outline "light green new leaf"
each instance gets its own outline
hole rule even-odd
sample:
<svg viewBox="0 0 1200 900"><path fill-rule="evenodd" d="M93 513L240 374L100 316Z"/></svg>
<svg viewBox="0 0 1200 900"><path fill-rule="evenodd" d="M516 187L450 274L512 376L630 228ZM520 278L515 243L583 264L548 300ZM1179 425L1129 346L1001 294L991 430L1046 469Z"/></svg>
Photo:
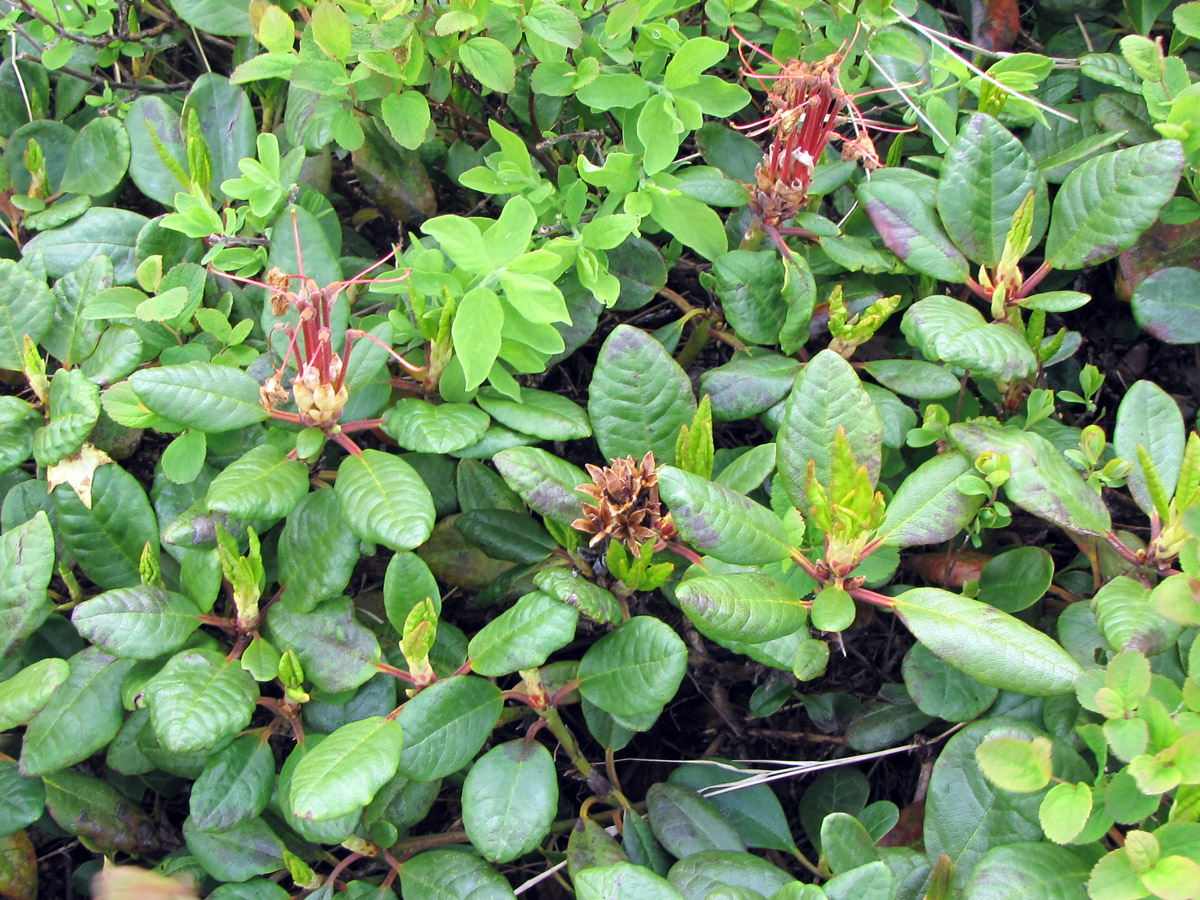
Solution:
<svg viewBox="0 0 1200 900"><path fill-rule="evenodd" d="M81 635L115 656L136 659L152 659L178 650L199 626L200 609L188 597L150 585L143 585L109 591L77 606L70 617Z"/></svg>
<svg viewBox="0 0 1200 900"><path fill-rule="evenodd" d="M1073 532L1101 536L1111 529L1111 517L1105 504L1048 440L1035 433L984 425L958 423L949 427L948 433L971 461L984 451L1009 454L1010 476L1004 487L1005 494L1013 503L1029 512Z"/></svg>
<svg viewBox="0 0 1200 900"><path fill-rule="evenodd" d="M1049 696L1073 692L1075 678L1082 670L1077 662L1050 637L1015 618L983 603L935 587L908 590L895 599L895 611L912 633L937 656L984 684L1035 696Z"/></svg>
<svg viewBox="0 0 1200 900"><path fill-rule="evenodd" d="M500 93L512 92L515 82L515 62L512 53L500 41L486 37L473 37L458 48L459 58L469 73L485 87Z"/></svg>
<svg viewBox="0 0 1200 900"><path fill-rule="evenodd" d="M0 660L22 646L27 638L45 621L52 607L47 591L55 567L54 537L46 511L39 511L26 522L9 529L0 538Z"/></svg>
<svg viewBox="0 0 1200 900"><path fill-rule="evenodd" d="M660 464L674 464L675 446L680 427L691 422L695 414L696 404L688 376L653 337L631 326L619 325L607 338L601 348L590 387L588 411L600 450L609 459L630 456L640 459L650 450Z"/></svg>
<svg viewBox="0 0 1200 900"><path fill-rule="evenodd" d="M119 660L94 647L88 647L68 659L70 674L43 709L34 716L26 728L19 762L22 775L40 775L67 767L84 760L110 743L119 730L124 717L121 701L121 683L135 663L131 660Z"/></svg>
<svg viewBox="0 0 1200 900"><path fill-rule="evenodd" d="M771 511L741 494L719 484L672 466L664 466L659 473L659 490L682 537L696 549L724 562L740 565L760 565L787 559L790 553L789 542L782 521Z"/></svg>
<svg viewBox="0 0 1200 900"><path fill-rule="evenodd" d="M1163 652L1174 645L1182 630L1181 626L1161 615L1151 590L1132 578L1125 576L1118 576L1107 583L1097 592L1093 600L1097 625L1112 651L1131 649L1150 656Z"/></svg>
<svg viewBox="0 0 1200 900"><path fill-rule="evenodd" d="M947 150L938 181L937 205L939 214L951 238L971 260L992 267L999 262L1014 214L1030 191L1034 191L1034 212L1029 246L1036 247L1044 234L1049 217L1049 203L1046 182L1025 146L993 117L982 113L974 113L960 127L957 137Z"/></svg>
<svg viewBox="0 0 1200 900"><path fill-rule="evenodd" d="M430 781L452 774L465 766L483 746L499 719L503 701L499 688L482 678L471 676L457 676L441 680L422 691L404 706L397 720L403 729L405 742L399 765L399 773L417 781Z"/></svg>
<svg viewBox="0 0 1200 900"><path fill-rule="evenodd" d="M654 190L650 193L652 218L665 230L708 260L714 260L728 250L728 240L721 218L711 207L699 200L677 191L666 193Z"/></svg>
<svg viewBox="0 0 1200 900"><path fill-rule="evenodd" d="M486 677L498 677L544 664L551 653L567 645L574 638L579 615L578 610L539 590L526 594L511 608L484 626L470 641L467 652L475 672Z"/></svg>
<svg viewBox="0 0 1200 900"><path fill-rule="evenodd" d="M414 150L420 147L424 140L430 121L430 113L428 101L420 91L408 90L398 94L390 94L381 100L381 112L385 123L394 139L403 147Z"/></svg>
<svg viewBox="0 0 1200 900"><path fill-rule="evenodd" d="M426 541L432 530L435 518L433 501L428 488L413 468L398 456L380 451L367 449L359 456L346 456L339 469L336 490L346 524L360 539L376 542L398 551L413 549Z"/></svg>
<svg viewBox="0 0 1200 900"><path fill-rule="evenodd" d="M786 402L783 424L777 435L777 466L789 497L797 508L807 509L806 483L808 462L815 461L815 477L823 486L830 483L835 438L838 428L843 428L858 465L867 466L873 485L879 474L883 433L880 417L851 365L839 355L829 350L821 350L802 370Z"/></svg>
<svg viewBox="0 0 1200 900"><path fill-rule="evenodd" d="M338 729L298 762L291 781L291 804L294 814L315 821L326 821L352 812L366 805L380 788L395 775L403 742L403 730L396 720L375 716L349 723Z"/></svg>
<svg viewBox="0 0 1200 900"><path fill-rule="evenodd" d="M633 716L658 710L673 698L683 678L687 662L687 650L681 638L665 622L641 615L630 620L592 645L583 656L578 671L581 692L586 699L601 709L616 716Z"/></svg>
<svg viewBox="0 0 1200 900"><path fill-rule="evenodd" d="M175 753L195 752L214 749L222 740L235 734L249 724L259 694L257 684L236 660L230 660L222 653L211 650L190 650L175 655L147 684L145 690L154 730L163 748Z"/></svg>
<svg viewBox="0 0 1200 900"><path fill-rule="evenodd" d="M504 312L497 294L488 288L480 286L466 292L456 311L451 331L455 353L463 369L466 381L465 389L469 391L479 386L489 375L499 353L501 344L501 332L504 322Z"/></svg>
<svg viewBox="0 0 1200 900"><path fill-rule="evenodd" d="M1128 479L1129 490L1140 507L1148 516L1156 511L1147 485L1146 475L1138 456L1137 447L1142 445L1151 460L1168 498L1174 495L1182 465L1186 439L1183 416L1176 402L1152 381L1139 380L1128 389L1118 408L1113 437L1113 448L1117 455L1134 464Z"/></svg>
<svg viewBox="0 0 1200 900"><path fill-rule="evenodd" d="M206 496L206 502L211 510L218 510L243 519L273 519L289 515L308 490L308 469L302 462L287 458L287 451L271 444L262 444L251 449L217 475L209 486Z"/></svg>
<svg viewBox="0 0 1200 900"><path fill-rule="evenodd" d="M32 717L42 710L70 675L70 667L65 660L53 657L40 660L21 670L10 678L0 683L0 733L28 723Z"/></svg>
<svg viewBox="0 0 1200 900"><path fill-rule="evenodd" d="M470 770L463 785L462 810L464 828L474 847L492 862L508 862L536 848L547 834L556 814L559 796L557 774L550 752L538 741L515 740L492 748Z"/></svg>
<svg viewBox="0 0 1200 900"><path fill-rule="evenodd" d="M941 543L954 537L969 523L983 503L983 497L964 495L956 486L957 479L972 469L972 465L960 454L948 453L932 457L907 476L887 506L885 519L876 534L886 544L899 547Z"/></svg>
<svg viewBox="0 0 1200 900"><path fill-rule="evenodd" d="M45 281L11 259L0 259L0 369L20 371L23 367L22 358L23 339L26 334L36 343L41 341L53 324L55 308L54 298Z"/></svg>
<svg viewBox="0 0 1200 900"><path fill-rule="evenodd" d="M1176 141L1163 139L1104 154L1084 162L1068 176L1055 197L1045 251L1045 265L1059 269L1075 269L1105 261L1131 246L1156 219L1160 210L1174 194L1184 163L1183 147Z"/></svg>
<svg viewBox="0 0 1200 900"><path fill-rule="evenodd" d="M237 429L264 420L269 415L260 402L260 385L245 372L229 366L203 362L195 362L140 370L130 377L130 382L139 400L152 411L176 423L210 433L215 433Z"/></svg>
<svg viewBox="0 0 1200 900"><path fill-rule="evenodd" d="M694 577L683 582L676 588L676 596L682 609L703 634L720 641L736 641L754 644L766 642L792 634L805 626L807 611L793 591L765 575L753 573L736 573Z"/></svg>

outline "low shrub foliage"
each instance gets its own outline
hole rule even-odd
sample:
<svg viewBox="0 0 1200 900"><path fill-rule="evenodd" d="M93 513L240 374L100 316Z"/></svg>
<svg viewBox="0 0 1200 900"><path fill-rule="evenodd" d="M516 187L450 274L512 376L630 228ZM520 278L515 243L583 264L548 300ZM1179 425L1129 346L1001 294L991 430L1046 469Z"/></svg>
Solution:
<svg viewBox="0 0 1200 900"><path fill-rule="evenodd" d="M0 814L0 897L42 896L494 900L522 895L607 900L1200 899L1200 437L1195 430L1200 312L1200 87L1193 83L1200 3L1039 0L1026 18L1012 0L936 7L920 1L380 0L21 0L0 6Z"/></svg>

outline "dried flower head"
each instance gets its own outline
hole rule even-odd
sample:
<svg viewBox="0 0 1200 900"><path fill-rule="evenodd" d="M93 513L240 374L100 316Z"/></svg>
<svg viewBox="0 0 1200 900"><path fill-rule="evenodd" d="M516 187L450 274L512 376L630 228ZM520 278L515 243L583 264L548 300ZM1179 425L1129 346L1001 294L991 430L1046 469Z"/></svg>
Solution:
<svg viewBox="0 0 1200 900"><path fill-rule="evenodd" d="M632 456L613 460L610 466L604 468L590 464L585 467L595 484L578 486L577 490L594 498L597 503L583 505L583 516L572 523L572 527L592 535L589 546L595 546L605 539L612 538L635 550L647 540L661 536L663 528L663 511L658 492L658 470L652 452L647 452L639 464Z"/></svg>

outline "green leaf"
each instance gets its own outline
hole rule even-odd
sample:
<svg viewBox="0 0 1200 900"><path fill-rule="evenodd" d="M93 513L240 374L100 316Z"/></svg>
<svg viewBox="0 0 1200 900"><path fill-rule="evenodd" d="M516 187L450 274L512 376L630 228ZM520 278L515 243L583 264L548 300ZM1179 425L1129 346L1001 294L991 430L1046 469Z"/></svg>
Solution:
<svg viewBox="0 0 1200 900"><path fill-rule="evenodd" d="M1046 794L1039 809L1039 821L1047 837L1056 843L1069 843L1082 832L1093 810L1093 796L1091 787L1086 784L1075 784L1064 782L1054 785Z"/></svg>
<svg viewBox="0 0 1200 900"><path fill-rule="evenodd" d="M39 278L13 260L0 258L0 369L21 371L23 367L23 339L26 334L36 343L41 341L51 329L55 314L55 300L43 278Z"/></svg>
<svg viewBox="0 0 1200 900"><path fill-rule="evenodd" d="M984 497L964 495L956 486L959 477L973 469L971 464L959 454L941 454L927 460L905 478L887 506L885 519L875 535L886 544L899 547L941 543L956 536L974 517L983 502Z"/></svg>
<svg viewBox="0 0 1200 900"><path fill-rule="evenodd" d="M352 600L344 597L326 601L307 613L297 613L280 604L271 606L266 616L267 637L280 652L292 649L301 663L306 679L322 690L333 693L356 689L376 674L375 664L380 660L380 649L374 634L354 619Z"/></svg>
<svg viewBox="0 0 1200 900"><path fill-rule="evenodd" d="M430 121L429 103L420 91L408 90L397 94L390 94L381 100L381 112L385 123L393 138L403 147L414 150L420 147L424 140Z"/></svg>
<svg viewBox="0 0 1200 900"><path fill-rule="evenodd" d="M276 780L275 758L270 745L262 734L251 733L237 738L224 748L210 756L201 775L194 782L189 797L191 822L201 831L222 831L260 815L266 807Z"/></svg>
<svg viewBox="0 0 1200 900"><path fill-rule="evenodd" d="M575 887L578 900L687 900L668 881L647 868L626 862L621 862L610 865L593 867L580 871L575 879Z"/></svg>
<svg viewBox="0 0 1200 900"><path fill-rule="evenodd" d="M31 719L25 731L20 759L20 772L24 775L41 775L68 767L82 761L107 746L119 730L124 717L121 701L121 683L135 664L133 660L119 660L94 647L88 647L68 659L70 674L45 707Z"/></svg>
<svg viewBox="0 0 1200 900"><path fill-rule="evenodd" d="M242 669L238 660L228 660L224 654L210 650L192 650L176 654L146 685L145 692L155 733L164 749L176 753L212 750L224 739L235 734L249 724L259 694L257 683Z"/></svg>
<svg viewBox="0 0 1200 900"><path fill-rule="evenodd" d="M313 40L329 57L338 62L346 62L351 50L351 28L346 12L333 2L321 2L313 9L310 21Z"/></svg>
<svg viewBox="0 0 1200 900"><path fill-rule="evenodd" d="M1009 900L1014 897L1037 897L1041 900L1076 900L1088 896L1087 885L1096 856L1088 850L1056 846L1046 842L1013 842L992 848L977 865L963 900Z"/></svg>
<svg viewBox="0 0 1200 900"><path fill-rule="evenodd" d="M45 789L41 779L22 776L18 770L18 764L14 761L3 759L0 763L0 836L6 836L17 832L41 818L45 807Z"/></svg>
<svg viewBox="0 0 1200 900"><path fill-rule="evenodd" d="M484 861L473 855L454 850L436 850L419 854L406 861L401 870L400 881L403 898L409 900L513 900L512 888L504 877Z"/></svg>
<svg viewBox="0 0 1200 900"><path fill-rule="evenodd" d="M1051 638L1003 612L980 602L936 588L921 588L907 591L896 598L894 610L911 632L934 654L984 684L1037 696L1049 696L1073 692L1075 677L1082 671L1078 663Z"/></svg>
<svg viewBox="0 0 1200 900"><path fill-rule="evenodd" d="M249 5L248 0L169 0L169 4L175 12L186 23L202 31L217 35L231 35L244 36L254 34L248 11ZM224 880L245 880L243 879L220 879Z"/></svg>
<svg viewBox="0 0 1200 900"><path fill-rule="evenodd" d="M650 787L646 794L647 814L654 835L668 852L681 859L709 850L744 851L745 846L735 829L711 802L701 797L689 788L675 783L658 783Z"/></svg>
<svg viewBox="0 0 1200 900"><path fill-rule="evenodd" d="M1183 167L1183 149L1176 141L1156 141L1105 154L1084 162L1069 175L1055 197L1045 251L1045 265L1060 269L1077 269L1109 259L1131 246L1156 219L1161 208L1173 195Z"/></svg>
<svg viewBox="0 0 1200 900"><path fill-rule="evenodd" d="M227 366L201 362L139 370L129 378L139 400L155 413L184 426L211 433L234 430L263 420L269 416L259 400L259 384L243 371Z"/></svg>
<svg viewBox="0 0 1200 900"><path fill-rule="evenodd" d="M198 829L190 817L184 823L182 831L188 850L212 877L222 882L244 882L256 875L272 873L284 867L283 856L285 845L262 818L252 818L223 831L202 832Z"/></svg>
<svg viewBox="0 0 1200 900"><path fill-rule="evenodd" d="M783 423L777 435L777 463L784 487L795 506L806 509L808 505L805 487L809 460L815 462L815 477L822 486L830 483L835 435L840 427L844 430L858 465L867 467L873 485L878 476L881 463L882 425L878 413L850 364L831 350L822 350L802 369L788 398Z"/></svg>
<svg viewBox="0 0 1200 900"><path fill-rule="evenodd" d="M418 694L403 707L397 720L403 729L405 741L398 772L416 781L429 781L449 775L464 767L482 747L499 720L503 700L499 688L484 679L472 676L455 676L435 683Z"/></svg>
<svg viewBox="0 0 1200 900"><path fill-rule="evenodd" d="M278 543L278 579L285 587L281 602L296 612L306 612L322 601L341 594L346 587L360 557L361 547L359 538L343 521L342 505L332 490L318 490L305 495L287 518Z"/></svg>
<svg viewBox="0 0 1200 900"><path fill-rule="evenodd" d="M665 466L659 472L659 490L682 537L696 549L724 562L741 565L765 564L789 558L790 544L782 522L774 513L743 495L721 485L672 466Z"/></svg>
<svg viewBox="0 0 1200 900"><path fill-rule="evenodd" d="M565 7L552 2L544 2L536 5L522 18L522 26L528 31L553 44L572 49L579 47L582 41L582 31L579 20L574 12Z"/></svg>
<svg viewBox="0 0 1200 900"><path fill-rule="evenodd" d="M1051 583L1055 571L1054 563L1048 552L1040 547L1028 546L1013 549L997 556L985 563L981 573L978 600L1009 613L1014 613L1027 608L1043 597Z"/></svg>
<svg viewBox="0 0 1200 900"><path fill-rule="evenodd" d="M528 388L522 388L520 401L515 401L490 388L485 388L476 396L476 403L496 421L513 429L547 440L565 441L590 437L592 433L590 422L584 409L566 397L560 394Z"/></svg>
<svg viewBox="0 0 1200 900"><path fill-rule="evenodd" d="M1041 736L1030 741L1015 737L997 736L981 742L975 749L976 760L989 781L1006 791L1020 793L1039 791L1048 785L1052 774L1051 741Z"/></svg>
<svg viewBox="0 0 1200 900"><path fill-rule="evenodd" d="M98 420L100 412L99 388L88 380L81 370L59 369L52 377L50 387L50 421L34 435L34 457L41 466L57 466L65 457L77 454Z"/></svg>
<svg viewBox="0 0 1200 900"><path fill-rule="evenodd" d="M619 622L621 618L621 607L614 594L602 587L562 568L550 568L537 573L534 577L534 584L558 601L579 610L581 614L597 623Z"/></svg>
<svg viewBox="0 0 1200 900"><path fill-rule="evenodd" d="M467 291L457 308L451 331L455 352L462 367L466 380L465 389L469 391L479 386L488 376L499 353L501 344L501 331L504 321L504 313L498 296L490 289L480 286Z"/></svg>
<svg viewBox="0 0 1200 900"><path fill-rule="evenodd" d="M675 191L664 193L660 191L650 191L652 218L665 230L708 260L715 260L728 250L728 241L722 221L717 213L706 204L688 195Z"/></svg>
<svg viewBox="0 0 1200 900"><path fill-rule="evenodd" d="M1162 616L1150 590L1129 576L1119 576L1106 583L1096 594L1093 601L1098 627L1112 651L1136 650L1148 656L1163 652L1175 644L1182 630L1181 626Z"/></svg>
<svg viewBox="0 0 1200 900"><path fill-rule="evenodd" d="M658 710L674 697L686 670L687 650L682 640L668 625L657 619L641 616L630 620L592 645L583 656L579 668L580 691L584 698L603 710L617 716L631 716Z"/></svg>
<svg viewBox="0 0 1200 900"><path fill-rule="evenodd" d="M149 220L145 216L126 210L96 206L66 225L40 233L25 243L22 249L23 255L28 258L37 251L41 251L47 275L52 278L63 277L98 255L106 255L113 263L115 284L131 284L135 278L137 237Z"/></svg>
<svg viewBox="0 0 1200 900"><path fill-rule="evenodd" d="M935 656L924 644L916 643L906 654L903 663L903 675L905 687L918 708L925 714L951 722L971 721L981 715L996 699L998 691L995 687L984 685Z"/></svg>
<svg viewBox="0 0 1200 900"><path fill-rule="evenodd" d="M715 640L762 643L792 634L804 627L807 617L806 610L794 592L765 575L753 573L702 576L688 579L676 587L676 596L680 606L700 631Z"/></svg>
<svg viewBox="0 0 1200 900"><path fill-rule="evenodd" d="M473 845L491 862L507 862L522 856L537 847L548 833L557 811L559 794L556 769L549 751L537 741L516 740L494 747L473 765L463 784L462 813L464 828Z"/></svg>
<svg viewBox="0 0 1200 900"><path fill-rule="evenodd" d="M896 360L867 361L862 368L885 387L901 395L918 399L938 399L958 393L961 383L946 367L919 360Z"/></svg>
<svg viewBox="0 0 1200 900"><path fill-rule="evenodd" d="M664 85L669 91L697 83L702 72L722 61L729 52L728 43L709 37L690 38L680 46L666 66L664 77Z"/></svg>
<svg viewBox="0 0 1200 900"><path fill-rule="evenodd" d="M471 639L467 652L475 672L486 677L500 677L520 670L543 665L551 653L564 647L574 639L580 611L541 591L534 591L525 595L511 608L487 624Z"/></svg>
<svg viewBox="0 0 1200 900"><path fill-rule="evenodd" d="M728 790L705 798L735 827L742 842L751 847L792 851L796 849L783 807L769 785L754 784L734 790ZM737 770L747 766L725 760L713 759L706 762L721 764L687 764L674 769L668 778L671 783L680 784L702 794L704 788L725 785L737 779Z"/></svg>
<svg viewBox="0 0 1200 900"><path fill-rule="evenodd" d="M158 549L158 526L144 490L133 475L118 465L103 465L94 472L91 509L87 508L68 485L57 485L52 494L57 521L58 535L83 572L98 586L106 590L134 586L141 582L139 566L146 543L155 554Z"/></svg>
<svg viewBox="0 0 1200 900"><path fill-rule="evenodd" d="M502 93L512 92L515 82L515 62L512 54L500 41L486 37L473 37L460 46L458 52L460 60L469 73L474 77L486 88Z"/></svg>
<svg viewBox="0 0 1200 900"><path fill-rule="evenodd" d="M409 550L425 542L432 531L435 518L434 504L429 490L414 469L406 462L393 454L367 449L357 456L346 456L339 468L336 490L346 524L362 540L377 542L397 551Z"/></svg>
<svg viewBox="0 0 1200 900"><path fill-rule="evenodd" d="M188 187L178 177L183 174L186 156L178 111L158 95L138 97L130 106L124 120L131 151L129 170L130 178L141 192L152 199L167 206L172 206L175 194ZM159 146L172 165L165 163L159 154Z"/></svg>
<svg viewBox="0 0 1200 900"><path fill-rule="evenodd" d="M602 345L593 374L588 401L588 411L600 450L608 459L630 456L639 459L650 450L659 464L674 464L676 439L681 426L691 423L696 407L690 381L684 371L669 355L659 342L641 330L625 325L618 325Z"/></svg>
<svg viewBox="0 0 1200 900"><path fill-rule="evenodd" d="M56 823L70 834L82 837L94 852L113 853L119 851L134 853L153 845L150 820L136 806L104 781L68 770L43 776L47 811Z"/></svg>
<svg viewBox="0 0 1200 900"><path fill-rule="evenodd" d="M1117 455L1133 463L1133 469L1127 479L1129 490L1138 506L1148 515L1154 514L1156 508L1147 485L1146 473L1138 457L1138 446L1144 448L1168 498L1174 495L1182 465L1186 439L1183 416L1176 402L1155 383L1140 379L1128 388L1118 408L1113 436L1113 448Z"/></svg>
<svg viewBox="0 0 1200 900"><path fill-rule="evenodd" d="M7 530L0 537L0 636L0 659L6 658L21 647L50 614L51 604L47 591L54 569L55 554L53 534L46 511L39 511L27 521Z"/></svg>
<svg viewBox="0 0 1200 900"><path fill-rule="evenodd" d="M96 196L108 193L119 185L125 176L131 158L129 137L121 120L115 116L101 116L86 124L80 131L70 150L60 186L61 191Z"/></svg>
<svg viewBox="0 0 1200 900"><path fill-rule="evenodd" d="M426 453L450 453L467 447L482 438L489 425L489 417L478 408L466 403L446 403L435 405L423 400L410 398L399 401L384 414L382 429L406 449Z"/></svg>
<svg viewBox="0 0 1200 900"><path fill-rule="evenodd" d="M969 370L976 375L985 375L1005 382L1030 377L1037 369L1037 360L1022 334L1010 325L1003 323L988 323L974 307L946 296L935 295L915 303L905 311L900 327L906 338L927 357Z"/></svg>
<svg viewBox="0 0 1200 900"><path fill-rule="evenodd" d="M291 782L291 804L294 814L317 822L333 819L364 807L381 787L393 777L400 759L404 731L395 720L377 716L349 723L341 727L301 760L294 771Z"/></svg>
<svg viewBox="0 0 1200 900"><path fill-rule="evenodd" d="M1189 344L1200 343L1200 273L1190 268L1170 267L1158 270L1138 284L1132 296L1132 309L1134 317L1139 326L1161 341L1172 344Z"/></svg>
<svg viewBox="0 0 1200 900"><path fill-rule="evenodd" d="M888 249L914 270L937 279L957 283L965 282L969 274L967 260L946 234L935 215L931 197L925 197L911 184L912 178L874 178L859 184L856 196Z"/></svg>
<svg viewBox="0 0 1200 900"><path fill-rule="evenodd" d="M704 850L679 861L671 867L668 878L687 900L706 898L714 891L723 888L740 888L752 891L763 897L771 896L795 879L766 860L742 851L728 850ZM743 897L748 896L743 893L733 895Z"/></svg>
<svg viewBox="0 0 1200 900"><path fill-rule="evenodd" d="M69 676L71 669L65 660L53 657L40 660L24 668L0 684L0 732L5 732L28 723L30 719L44 708Z"/></svg>
<svg viewBox="0 0 1200 900"><path fill-rule="evenodd" d="M1031 513L1076 533L1102 536L1112 528L1110 514L1102 499L1090 488L1050 442L1039 435L990 426L959 423L948 428L949 435L972 460L986 450L1009 454L1010 476L1004 485L1005 493L1013 503Z"/></svg>
<svg viewBox="0 0 1200 900"><path fill-rule="evenodd" d="M10 472L27 460L32 452L35 431L44 424L42 416L26 401L10 395L0 396L0 472Z"/></svg>
<svg viewBox="0 0 1200 900"><path fill-rule="evenodd" d="M187 597L150 585L143 585L109 591L77 606L70 617L81 635L106 651L118 657L138 659L151 659L173 652L181 647L199 626L200 609Z"/></svg>
<svg viewBox="0 0 1200 900"><path fill-rule="evenodd" d="M493 457L494 464L506 483L534 511L559 525L566 527L582 515L582 504L591 502L592 498L575 490L578 486L589 483L589 479L582 469L539 448L517 447L501 451Z"/></svg>
<svg viewBox="0 0 1200 900"><path fill-rule="evenodd" d="M1034 191L1034 214L1029 246L1036 247L1044 234L1049 216L1049 203L1046 183L1025 146L992 116L974 112L959 128L958 136L947 150L938 181L938 212L951 238L971 260L993 267L999 262L1014 215L1029 193Z"/></svg>
<svg viewBox="0 0 1200 900"><path fill-rule="evenodd" d="M251 449L219 473L209 486L206 496L208 508L244 519L274 519L288 515L296 506L308 491L308 468L297 460L287 459L287 451L272 444L262 444Z"/></svg>
<svg viewBox="0 0 1200 900"><path fill-rule="evenodd" d="M57 281L53 289L56 305L54 326L41 342L47 351L66 366L77 365L92 354L104 330L103 325L84 317L83 310L97 293L112 287L113 272L111 262L104 256L93 259Z"/></svg>

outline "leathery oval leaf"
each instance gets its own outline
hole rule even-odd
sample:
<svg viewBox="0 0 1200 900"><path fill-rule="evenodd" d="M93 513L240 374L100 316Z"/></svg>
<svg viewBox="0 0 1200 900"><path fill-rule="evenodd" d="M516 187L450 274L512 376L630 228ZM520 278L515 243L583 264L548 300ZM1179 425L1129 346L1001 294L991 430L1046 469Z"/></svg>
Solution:
<svg viewBox="0 0 1200 900"><path fill-rule="evenodd" d="M687 650L682 640L666 623L654 618L642 616L633 618L591 646L582 658L578 671L581 695L599 708L616 716L630 716L657 711L675 696L686 669Z"/></svg>
<svg viewBox="0 0 1200 900"><path fill-rule="evenodd" d="M503 703L500 689L490 682L475 676L457 676L439 681L422 691L404 706L397 719L403 729L405 742L398 766L400 773L417 781L430 781L456 772L468 763L482 747L498 721Z"/></svg>
<svg viewBox="0 0 1200 900"><path fill-rule="evenodd" d="M187 597L149 584L109 591L79 605L72 614L72 621L83 636L115 656L139 659L150 659L178 650L199 626L200 609Z"/></svg>
<svg viewBox="0 0 1200 900"><path fill-rule="evenodd" d="M378 543L398 551L413 549L426 541L432 531L435 515L433 500L428 488L413 468L406 462L393 454L367 449L360 455L347 455L339 469L336 489L346 525L361 539Z"/></svg>
<svg viewBox="0 0 1200 900"><path fill-rule="evenodd" d="M1050 696L1073 692L1075 677L1082 671L1078 663L1053 639L1006 613L978 601L937 588L920 588L907 591L896 598L894 609L911 632L934 654L984 684L1035 696Z"/></svg>
<svg viewBox="0 0 1200 900"><path fill-rule="evenodd" d="M676 596L684 612L702 633L716 640L730 640L757 644L789 635L804 627L807 619L806 610L793 591L765 575L754 573L735 573L695 577L682 582L676 589Z"/></svg>
<svg viewBox="0 0 1200 900"><path fill-rule="evenodd" d="M403 730L397 720L376 716L349 723L338 729L298 763L291 782L291 804L295 814L314 821L324 821L344 815L365 806L385 783L395 775L403 743Z"/></svg>
<svg viewBox="0 0 1200 900"><path fill-rule="evenodd" d="M495 746L476 762L468 774L463 786L463 824L472 844L488 859L494 862L508 862L536 848L548 833L557 809L559 795L556 770L550 752L541 743L518 740Z"/></svg>
<svg viewBox="0 0 1200 900"><path fill-rule="evenodd" d="M237 660L229 660L220 652L209 650L192 650L176 654L147 684L146 689L154 730L164 748L176 754L214 749L222 740L235 734L249 724L258 696L258 686Z"/></svg>
<svg viewBox="0 0 1200 900"><path fill-rule="evenodd" d="M790 547L782 521L771 511L741 494L717 483L672 466L664 466L659 473L659 492L671 512L674 522L682 537L696 549L724 562L742 565L765 564L785 559L790 555Z"/></svg>

